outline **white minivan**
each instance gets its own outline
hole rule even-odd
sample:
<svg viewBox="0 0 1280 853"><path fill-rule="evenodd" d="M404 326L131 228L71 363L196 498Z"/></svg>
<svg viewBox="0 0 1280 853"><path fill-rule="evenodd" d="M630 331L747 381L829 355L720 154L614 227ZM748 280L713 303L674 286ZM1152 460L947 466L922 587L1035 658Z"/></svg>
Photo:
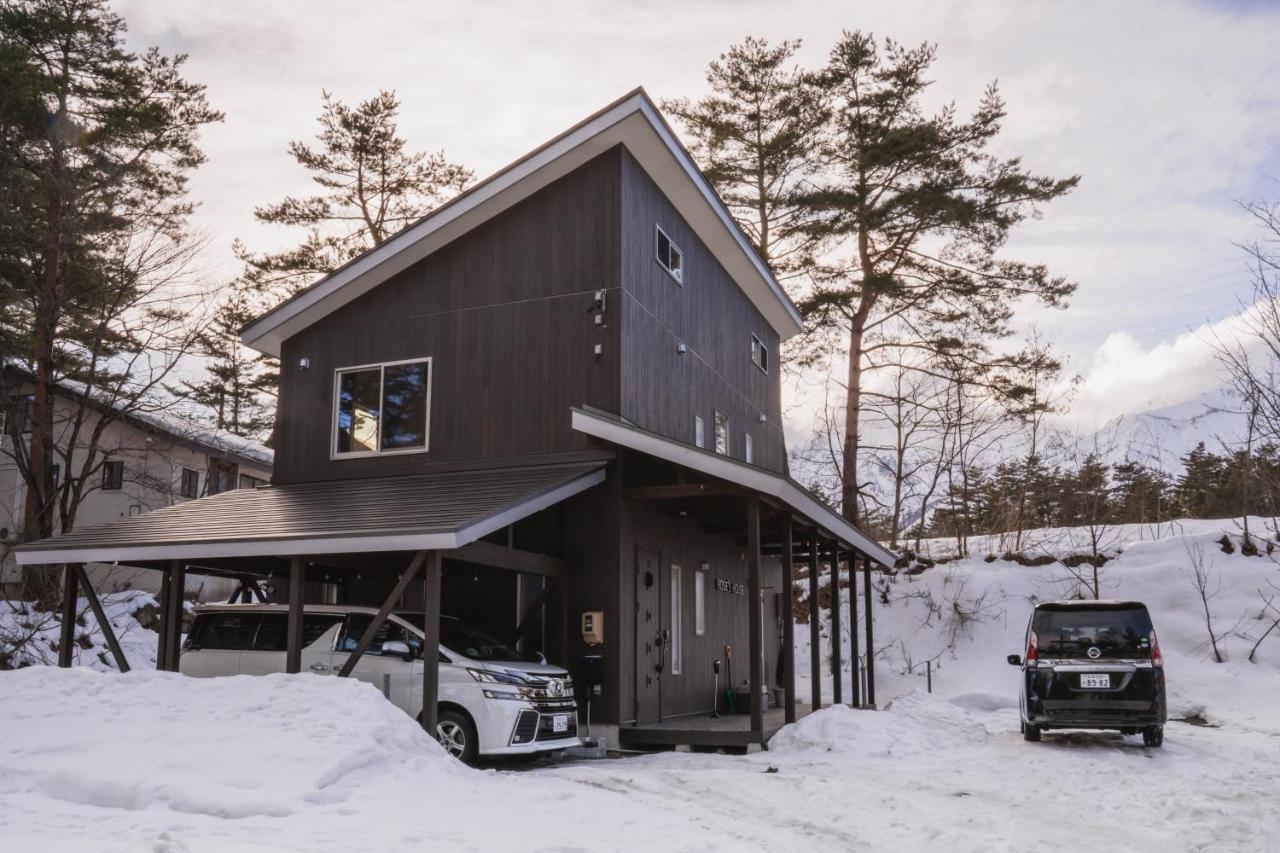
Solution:
<svg viewBox="0 0 1280 853"><path fill-rule="evenodd" d="M578 745L576 705L571 678L566 670L546 663L543 657L522 652L478 629L453 618L442 615L439 664L438 739L452 755L469 762L479 755L492 756L540 753ZM229 604L198 607L180 657L180 672L197 677L285 672L286 665L287 606L265 604ZM351 674L374 685L392 702L418 720L422 709L422 654L424 620L422 614L403 612L390 614ZM328 676L338 673L377 612L374 608L307 604L303 620L302 671Z"/></svg>

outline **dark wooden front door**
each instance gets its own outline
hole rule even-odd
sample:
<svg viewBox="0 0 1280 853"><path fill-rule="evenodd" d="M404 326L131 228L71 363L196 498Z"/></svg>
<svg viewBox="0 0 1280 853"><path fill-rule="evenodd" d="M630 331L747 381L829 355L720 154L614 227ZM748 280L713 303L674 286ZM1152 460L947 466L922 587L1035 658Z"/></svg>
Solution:
<svg viewBox="0 0 1280 853"><path fill-rule="evenodd" d="M636 632L635 645L636 697L636 724L654 723L660 721L660 679L663 667L663 647L661 634L659 554L637 546L636 553Z"/></svg>

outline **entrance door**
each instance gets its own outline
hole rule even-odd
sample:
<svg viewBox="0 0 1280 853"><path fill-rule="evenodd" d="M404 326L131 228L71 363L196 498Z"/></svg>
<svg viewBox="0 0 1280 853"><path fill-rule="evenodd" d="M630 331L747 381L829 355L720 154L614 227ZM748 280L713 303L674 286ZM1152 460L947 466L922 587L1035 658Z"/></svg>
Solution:
<svg viewBox="0 0 1280 853"><path fill-rule="evenodd" d="M635 588L637 605L636 612L635 660L636 684L636 724L654 723L660 720L660 680L663 668L664 646L660 616L660 585L659 554L637 546Z"/></svg>

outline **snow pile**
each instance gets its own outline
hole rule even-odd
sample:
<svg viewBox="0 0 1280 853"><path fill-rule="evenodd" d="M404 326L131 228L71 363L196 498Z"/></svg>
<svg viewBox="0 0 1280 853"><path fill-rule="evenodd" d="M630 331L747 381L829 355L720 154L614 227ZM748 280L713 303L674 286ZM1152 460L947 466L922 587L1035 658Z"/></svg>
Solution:
<svg viewBox="0 0 1280 853"><path fill-rule="evenodd" d="M84 669L33 668L5 675L3 708L8 730L24 733L3 748L0 796L31 792L92 807L137 810L161 806L177 812L227 818L290 815L313 804L337 804L348 797L354 779L395 769L436 777L441 784L462 770L422 730L369 686L359 681L282 676L193 679L170 673L103 674Z"/></svg>
<svg viewBox="0 0 1280 853"><path fill-rule="evenodd" d="M31 602L0 600L0 669L15 669L36 665L53 665L57 664L61 622L60 613L40 610ZM152 595L135 589L100 595L100 602L131 669L154 668L158 638L156 632L143 627L138 618L143 612L156 613L159 604ZM77 602L73 664L103 671L114 671L116 667L97 619L87 600L81 597Z"/></svg>
<svg viewBox="0 0 1280 853"><path fill-rule="evenodd" d="M770 755L788 755L807 752L833 753L843 758L905 759L929 754L964 743L979 743L988 737L988 731L977 718L959 705L933 695L914 692L899 696L889 704L885 713L869 713L844 706L835 706L805 717L778 732L769 743Z"/></svg>

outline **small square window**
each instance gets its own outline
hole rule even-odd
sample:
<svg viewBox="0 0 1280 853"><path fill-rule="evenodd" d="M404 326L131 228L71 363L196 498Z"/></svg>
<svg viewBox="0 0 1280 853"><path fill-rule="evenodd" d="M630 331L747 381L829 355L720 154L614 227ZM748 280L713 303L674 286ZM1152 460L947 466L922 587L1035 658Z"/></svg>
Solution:
<svg viewBox="0 0 1280 853"><path fill-rule="evenodd" d="M198 471L193 469L183 468L181 473L180 494L181 498L193 499L198 497L199 491L199 475Z"/></svg>
<svg viewBox="0 0 1280 853"><path fill-rule="evenodd" d="M681 251L669 238L660 227L656 227L656 258L660 264L678 283L683 284L683 256Z"/></svg>
<svg viewBox="0 0 1280 853"><path fill-rule="evenodd" d="M715 452L724 455L729 455L729 421L728 416L718 411L714 412L714 430Z"/></svg>
<svg viewBox="0 0 1280 853"><path fill-rule="evenodd" d="M102 490L118 490L122 489L123 481L123 461L119 460L107 460L103 463L102 472Z"/></svg>
<svg viewBox="0 0 1280 853"><path fill-rule="evenodd" d="M695 416L694 421L694 442L696 447L702 448L706 448L706 441L704 419L700 416Z"/></svg>
<svg viewBox="0 0 1280 853"><path fill-rule="evenodd" d="M751 358L753 363L763 372L767 374L769 370L769 351L762 341L754 335L751 335Z"/></svg>

